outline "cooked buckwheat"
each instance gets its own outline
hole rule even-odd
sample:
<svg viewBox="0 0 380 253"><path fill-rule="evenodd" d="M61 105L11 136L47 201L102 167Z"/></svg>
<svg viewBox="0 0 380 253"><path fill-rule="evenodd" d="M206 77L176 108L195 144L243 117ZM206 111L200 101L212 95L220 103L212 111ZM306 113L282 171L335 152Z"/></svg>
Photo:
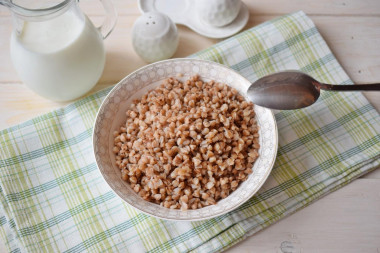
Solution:
<svg viewBox="0 0 380 253"><path fill-rule="evenodd" d="M162 83L158 88L150 91L139 100L135 100L130 108L126 113L127 119L125 125L121 126L119 131L114 132L114 144L113 151L116 156L116 163L121 171L122 179L129 183L133 190L146 200L171 209L196 209L215 204L219 200L225 198L238 188L239 184L247 179L252 170L253 164L258 157L258 128L252 103L245 100L235 89L223 84L212 81L204 83L197 75L182 83L175 78L170 78Z"/></svg>

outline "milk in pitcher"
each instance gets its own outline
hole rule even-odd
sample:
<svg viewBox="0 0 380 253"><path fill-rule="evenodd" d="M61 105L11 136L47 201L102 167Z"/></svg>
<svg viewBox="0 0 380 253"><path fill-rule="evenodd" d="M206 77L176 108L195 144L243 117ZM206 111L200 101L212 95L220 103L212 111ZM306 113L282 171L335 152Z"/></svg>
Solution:
<svg viewBox="0 0 380 253"><path fill-rule="evenodd" d="M41 22L30 21L25 21L23 27L19 33L14 31L11 38L11 57L14 65L22 81L34 91L44 97L57 101L65 101L77 98L89 91L97 82L101 75L105 64L105 53L102 36L89 20L84 16L69 10L57 17Z"/></svg>

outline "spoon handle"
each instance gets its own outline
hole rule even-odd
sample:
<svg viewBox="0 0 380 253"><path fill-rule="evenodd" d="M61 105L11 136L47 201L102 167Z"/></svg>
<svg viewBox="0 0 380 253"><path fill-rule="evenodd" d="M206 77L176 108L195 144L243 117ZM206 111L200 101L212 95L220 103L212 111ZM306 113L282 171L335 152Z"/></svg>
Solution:
<svg viewBox="0 0 380 253"><path fill-rule="evenodd" d="M380 91L380 83L368 84L349 85L340 85L322 84L321 82L320 87L321 89L329 91Z"/></svg>

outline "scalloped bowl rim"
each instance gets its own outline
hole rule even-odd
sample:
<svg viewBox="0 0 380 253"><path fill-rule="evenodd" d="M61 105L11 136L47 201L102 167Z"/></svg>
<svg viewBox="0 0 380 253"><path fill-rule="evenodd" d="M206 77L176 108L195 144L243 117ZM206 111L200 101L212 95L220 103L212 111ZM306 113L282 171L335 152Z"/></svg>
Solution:
<svg viewBox="0 0 380 253"><path fill-rule="evenodd" d="M208 219L223 215L236 209L251 198L260 189L267 179L274 165L276 158L278 146L278 130L275 118L273 113L271 110L255 105L255 110L257 115L257 108L267 110L273 122L273 136L270 137L273 139L273 148L271 158L268 164L267 163L265 173L261 176L261 180L256 184L254 189L251 192L235 205L222 212L212 214L200 217L194 217L188 218L178 215L175 217L166 217L165 215L150 211L145 210L137 205L118 190L108 176L103 173L100 157L97 153L98 152L97 139L97 135L99 132L99 126L101 118L100 114L106 107L109 100L122 85L126 85L127 81L132 77L137 75L137 74L148 70L156 66L163 65L167 63L182 62L190 62L204 64L208 64L224 70L228 73L232 73L238 76L247 83L251 83L249 81L236 71L221 64L210 61L188 58L177 58L173 59L165 60L146 65L134 71L125 77L114 86L103 100L97 112L92 134L93 148L94 153L97 166L103 178L112 191L126 203L140 211L148 215L165 220L184 221L196 221ZM226 198L217 202L217 204L221 201L227 202L230 197L242 187L242 185L249 180L247 180L240 185L237 190L233 192ZM215 206L215 205L210 206L199 209L186 211L174 210L175 211L182 212L197 211ZM140 201L146 202L147 205L153 205L160 206L158 205L144 200L136 194ZM254 175L255 171L249 175L249 178ZM257 161L261 158L261 154L253 167L254 169ZM246 95L240 91L238 92L246 97ZM168 212L173 210L165 208ZM177 78L174 72L172 76ZM197 73L203 78L202 74ZM260 153L262 147L260 147L259 152ZM216 79L212 77L208 79ZM112 163L110 166L114 166Z"/></svg>

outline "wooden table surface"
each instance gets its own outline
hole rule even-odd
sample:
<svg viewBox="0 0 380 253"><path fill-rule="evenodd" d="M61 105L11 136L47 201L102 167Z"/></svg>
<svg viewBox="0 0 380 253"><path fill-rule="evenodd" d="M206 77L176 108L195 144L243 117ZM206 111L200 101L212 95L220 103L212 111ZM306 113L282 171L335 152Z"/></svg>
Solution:
<svg viewBox="0 0 380 253"><path fill-rule="evenodd" d="M378 169L296 213L286 218L229 249L228 253L258 252L380 252L380 170ZM250 11L250 18L246 29L278 16L299 10L305 11L314 22L339 61L352 79L357 83L372 82L380 82L380 0L374 0L253 0L244 0ZM9 51L9 40L12 27L10 12L0 7L0 129L22 122L35 116L63 106L68 103L55 103L40 97L28 89L19 79L11 63ZM120 16L113 32L105 41L107 53L106 67L100 80L92 92L116 83L125 76L145 64L134 52L131 43L131 28L139 13L135 0L113 0ZM180 40L179 47L174 57L184 57L210 46L220 40L206 38L183 26L179 26ZM83 0L80 4L82 8L95 24L100 24L103 19L103 11L99 1ZM365 95L379 111L380 107L380 93L366 93ZM5 252L4 246L0 244L0 252Z"/></svg>

